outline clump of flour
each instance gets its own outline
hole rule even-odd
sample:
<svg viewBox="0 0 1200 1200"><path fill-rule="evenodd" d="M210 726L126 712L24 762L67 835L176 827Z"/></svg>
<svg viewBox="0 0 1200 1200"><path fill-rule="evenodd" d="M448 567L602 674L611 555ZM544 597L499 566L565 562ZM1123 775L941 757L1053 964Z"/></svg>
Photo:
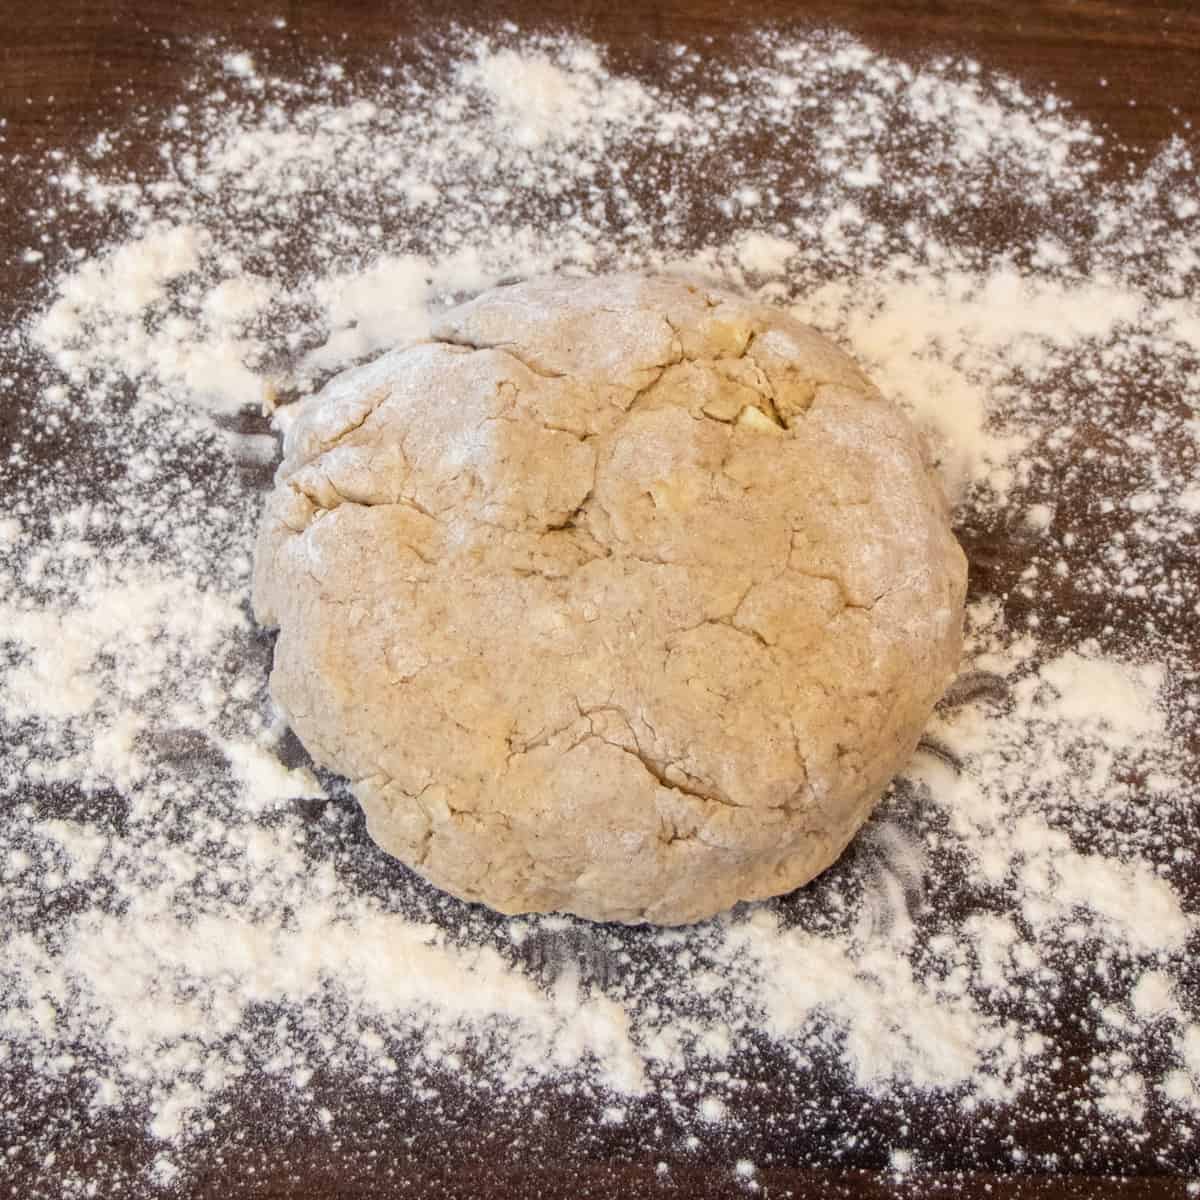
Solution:
<svg viewBox="0 0 1200 1200"><path fill-rule="evenodd" d="M1200 1107L1195 807L1197 504L1200 213L1190 151L1177 141L1134 183L1101 185L1102 140L1060 108L962 62L913 70L844 38L761 37L721 73L687 47L669 54L654 84L613 73L595 46L510 34L443 45L451 66L436 75L382 57L377 78L346 80L334 63L302 80L268 80L240 47L200 69L173 111L148 114L159 163L130 178L115 165L123 129L46 162L43 303L2 361L50 452L16 446L0 470L8 500L0 527L0 784L11 815L0 834L0 874L10 923L1 969L0 1074L21 1118L13 1162L39 1161L80 1122L118 1113L146 1129L145 1163L103 1189L180 1187L232 1098L262 1088L296 1127L330 1130L341 1083L392 1104L434 1104L446 1088L524 1113L529 1095L570 1094L604 1127L638 1118L678 1132L652 1152L671 1159L720 1128L744 1182L769 1164L750 1104L764 1061L788 1074L797 1118L818 1131L824 1085L876 1102L990 1115L1024 1103L1066 1111L1082 1156L1099 1129L1153 1130L1159 1171L1186 1164ZM435 895L372 849L338 781L314 777L280 728L264 694L269 649L245 614L251 535L270 461L258 405L307 393L340 367L427 330L430 311L506 278L621 267L698 273L776 300L841 342L926 429L973 558L972 640L962 679L891 798L842 862L798 896L682 931L606 930L559 919L503 921ZM118 231L74 256L59 248L55 223ZM813 1153L849 1162L857 1147L841 1139Z"/></svg>

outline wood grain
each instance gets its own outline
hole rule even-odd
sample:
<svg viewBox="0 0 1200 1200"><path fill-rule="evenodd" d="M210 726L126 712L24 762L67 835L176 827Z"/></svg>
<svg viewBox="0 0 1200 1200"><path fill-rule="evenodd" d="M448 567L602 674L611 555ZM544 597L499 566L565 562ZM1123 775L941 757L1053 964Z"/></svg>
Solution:
<svg viewBox="0 0 1200 1200"><path fill-rule="evenodd" d="M647 41L695 41L711 37L718 49L751 26L837 27L852 31L874 47L916 59L943 53L965 54L1041 90L1053 88L1085 118L1103 123L1130 155L1138 157L1200 116L1200 9L1185 0L1139 4L1046 0L1009 3L981 0L968 4L901 1L883 5L864 0L758 0L750 13L729 0L665 0L628 6L584 0L449 0L436 6L407 3L356 3L345 8L326 2L291 2L263 8L229 2L95 0L27 6L9 0L0 9L5 31L0 50L0 113L8 119L9 148L28 149L51 133L56 144L74 131L112 120L128 102L171 98L177 89L180 46L212 34L234 41L249 38L276 48L334 46L352 64L356 56L369 57L389 42L447 22L486 29L507 18L531 30L572 29L634 57L645 52ZM287 30L275 32L266 17L285 17Z"/></svg>

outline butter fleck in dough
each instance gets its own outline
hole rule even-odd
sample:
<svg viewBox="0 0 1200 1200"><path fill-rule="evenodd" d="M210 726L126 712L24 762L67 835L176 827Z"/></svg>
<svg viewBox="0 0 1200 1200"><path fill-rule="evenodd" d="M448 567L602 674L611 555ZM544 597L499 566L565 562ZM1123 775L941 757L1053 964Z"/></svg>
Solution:
<svg viewBox="0 0 1200 1200"><path fill-rule="evenodd" d="M261 525L253 601L259 621L278 628L271 691L314 760L350 778L376 842L443 889L508 913L562 910L598 920L676 924L701 920L735 903L792 891L834 862L907 758L959 661L966 566L915 431L840 349L778 309L682 280L625 275L585 279L547 279L496 289L441 316L429 341L397 349L339 376L298 409Z"/></svg>

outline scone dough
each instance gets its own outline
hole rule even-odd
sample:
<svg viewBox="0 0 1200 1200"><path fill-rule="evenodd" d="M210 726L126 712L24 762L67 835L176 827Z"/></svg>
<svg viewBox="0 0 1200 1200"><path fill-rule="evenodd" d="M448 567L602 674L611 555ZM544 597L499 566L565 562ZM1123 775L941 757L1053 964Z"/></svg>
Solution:
<svg viewBox="0 0 1200 1200"><path fill-rule="evenodd" d="M911 425L827 339L775 308L681 280L623 275L582 280L551 278L495 289L441 317L431 340L398 349L339 376L297 411L260 527L253 601L259 621L278 628L271 692L314 760L350 778L378 843L442 889L508 913L560 910L604 921L685 923L802 885L836 859L908 756L959 661L966 566Z"/></svg>

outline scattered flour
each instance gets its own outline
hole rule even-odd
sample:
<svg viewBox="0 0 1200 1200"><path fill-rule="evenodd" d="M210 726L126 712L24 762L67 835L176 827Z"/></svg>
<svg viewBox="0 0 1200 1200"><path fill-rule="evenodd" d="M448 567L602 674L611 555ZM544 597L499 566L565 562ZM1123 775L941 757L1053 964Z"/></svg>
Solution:
<svg viewBox="0 0 1200 1200"><path fill-rule="evenodd" d="M296 1129L339 1128L341 1082L397 1102L430 1103L451 1084L500 1108L560 1089L603 1127L669 1121L684 1155L719 1128L746 1188L767 1165L747 1103L764 1062L798 1089L793 1119L814 1127L831 1092L920 1109L945 1098L980 1122L1028 1101L1057 1110L1081 1156L1113 1127L1153 1132L1156 1171L1185 1169L1200 1113L1195 734L1200 358L1200 210L1190 150L1172 141L1141 179L1102 185L1103 140L1057 105L959 61L912 69L843 38L764 37L722 72L687 47L672 49L654 85L614 73L593 45L509 34L442 45L453 67L433 79L382 54L379 76L349 80L335 63L300 81L267 80L241 48L204 67L173 109L45 162L44 304L2 354L5 377L28 382L24 431L0 467L0 787L11 815L0 834L7 945L0 963L0 1092L17 1125L15 1162L72 1139L49 1118L82 1093L89 1113L118 1113L146 1129L145 1162L104 1178L104 1195L184 1187L231 1096L262 1092ZM316 777L281 731L264 692L269 651L244 602L255 518L268 467L259 405L309 393L340 367L426 330L431 310L506 278L613 267L668 269L722 280L786 305L845 344L925 427L973 557L974 595L965 672L904 777L844 861L799 895L686 930L607 930L560 918L506 921L436 895L372 848L339 781ZM157 138L161 167L131 178L116 165L122 144ZM906 1175L936 1156L863 1143L869 1161ZM122 231L74 255L61 228ZM51 1194L94 1194L96 1178L55 1174ZM958 1145L988 1165L986 1140ZM829 1158L857 1152L843 1130Z"/></svg>

